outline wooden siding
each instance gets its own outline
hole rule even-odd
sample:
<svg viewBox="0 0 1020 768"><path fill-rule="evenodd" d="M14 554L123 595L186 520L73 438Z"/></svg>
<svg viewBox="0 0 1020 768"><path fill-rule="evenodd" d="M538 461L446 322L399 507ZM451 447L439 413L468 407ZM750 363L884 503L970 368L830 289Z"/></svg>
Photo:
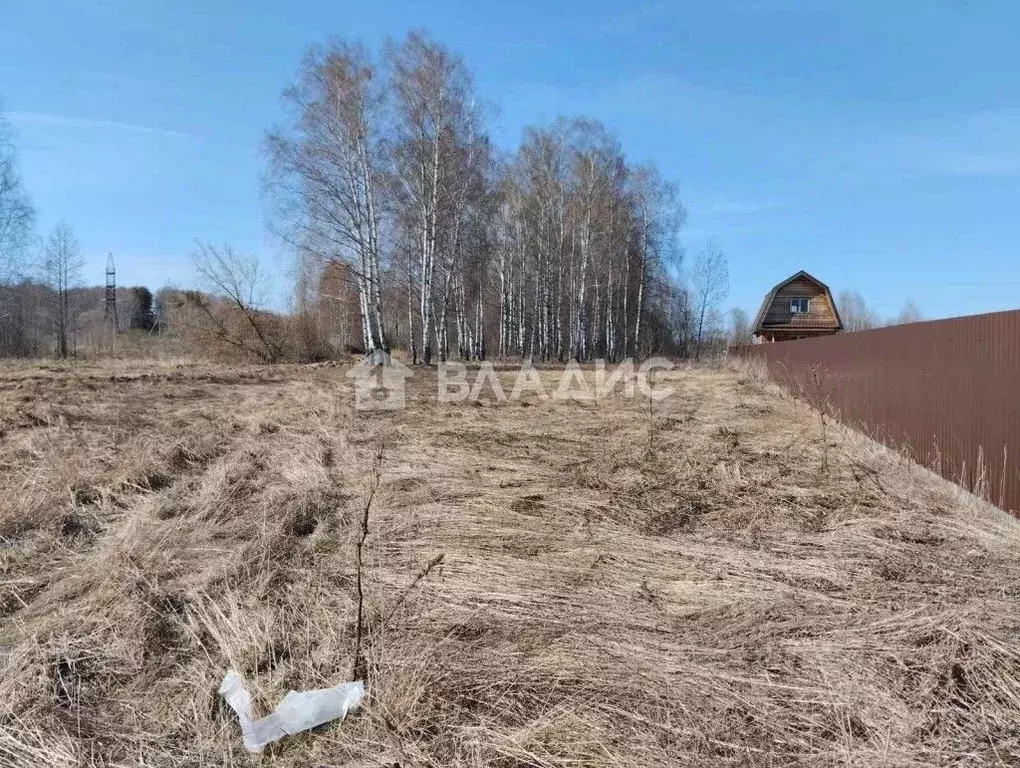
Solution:
<svg viewBox="0 0 1020 768"><path fill-rule="evenodd" d="M825 290L810 280L799 278L778 290L763 320L763 328L787 329L808 328L829 328L836 330L838 325L834 311ZM808 313L790 313L790 298L806 297L810 300Z"/></svg>

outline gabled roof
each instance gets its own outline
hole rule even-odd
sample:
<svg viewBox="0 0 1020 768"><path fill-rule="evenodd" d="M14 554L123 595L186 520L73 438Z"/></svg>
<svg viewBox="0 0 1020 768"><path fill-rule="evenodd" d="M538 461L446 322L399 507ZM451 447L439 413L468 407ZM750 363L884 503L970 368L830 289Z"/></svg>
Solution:
<svg viewBox="0 0 1020 768"><path fill-rule="evenodd" d="M801 270L774 286L765 297L755 318L752 329L752 333L759 333L762 329L762 324L778 292L787 285L799 279L805 279L815 284L824 291L833 310L838 330L843 330L843 325L830 289L827 285L803 270Z"/></svg>

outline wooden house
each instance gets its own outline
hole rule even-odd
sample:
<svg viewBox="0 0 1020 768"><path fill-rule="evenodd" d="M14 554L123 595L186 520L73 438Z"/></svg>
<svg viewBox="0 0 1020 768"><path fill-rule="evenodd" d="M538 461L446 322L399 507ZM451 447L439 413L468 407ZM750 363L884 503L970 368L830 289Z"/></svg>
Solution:
<svg viewBox="0 0 1020 768"><path fill-rule="evenodd" d="M802 270L778 284L767 294L755 318L752 330L755 343L764 343L791 340L838 333L844 329L830 290L824 283Z"/></svg>

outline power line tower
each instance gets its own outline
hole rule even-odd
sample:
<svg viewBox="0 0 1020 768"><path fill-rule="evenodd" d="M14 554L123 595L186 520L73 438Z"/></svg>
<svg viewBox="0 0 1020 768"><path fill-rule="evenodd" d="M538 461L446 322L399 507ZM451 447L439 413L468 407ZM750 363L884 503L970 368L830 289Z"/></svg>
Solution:
<svg viewBox="0 0 1020 768"><path fill-rule="evenodd" d="M112 253L110 253L107 260L106 271L104 328L110 335L110 342L112 347L113 339L119 331L119 323L116 300L116 272Z"/></svg>

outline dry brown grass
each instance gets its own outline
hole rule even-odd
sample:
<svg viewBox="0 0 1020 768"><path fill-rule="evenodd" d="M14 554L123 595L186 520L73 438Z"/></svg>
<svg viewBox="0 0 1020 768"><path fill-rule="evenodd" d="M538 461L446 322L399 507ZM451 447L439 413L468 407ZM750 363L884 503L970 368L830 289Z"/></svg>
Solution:
<svg viewBox="0 0 1020 768"><path fill-rule="evenodd" d="M355 412L343 368L230 368L160 362L146 367L113 361L89 366L4 366L0 371L0 764L23 766L293 766L1020 765L1020 524L852 432L830 428L829 471L823 471L818 418L750 372L692 369L669 376L676 396L655 405L651 451L647 402L616 397L597 403L435 404L434 377L418 372L408 411L368 416ZM386 455L364 551L369 701L357 717L279 742L260 758L244 753L235 719L214 693L227 667L238 668L265 712L288 690L340 683L351 669L355 626L354 544L375 454L382 443ZM445 559L406 591L440 553Z"/></svg>

